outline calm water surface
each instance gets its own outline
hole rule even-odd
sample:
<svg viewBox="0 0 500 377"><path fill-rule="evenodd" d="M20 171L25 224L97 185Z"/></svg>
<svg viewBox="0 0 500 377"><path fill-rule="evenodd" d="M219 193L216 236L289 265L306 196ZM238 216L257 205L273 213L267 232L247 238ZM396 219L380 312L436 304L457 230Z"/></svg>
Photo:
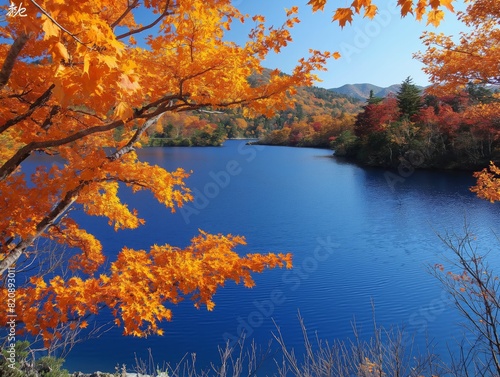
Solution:
<svg viewBox="0 0 500 377"><path fill-rule="evenodd" d="M218 357L217 347L245 332L259 344L266 345L274 328L273 319L281 328L289 344L300 349L301 337L297 316L299 310L309 330L330 341L335 338L346 339L352 335L351 324L354 318L364 336L371 336L373 301L378 323L385 326L404 325L409 332L416 334L417 343L423 346L427 333L436 346L436 352L446 353L446 343L460 337L457 316L449 307L437 281L427 271L427 265L442 262L447 252L437 235L452 232L462 234L465 219L478 236L478 246L483 250L497 248L497 242L492 232L499 230L500 207L475 198L468 189L474 182L469 173L418 171L396 184L393 191L386 178L387 170L362 168L333 159L329 150L247 146L243 140L233 140L218 148L150 148L139 151L141 159L171 169L180 167L193 172L187 183L195 191L196 201L174 214L158 205L148 193L133 194L123 189L123 194L131 208L137 208L147 225L135 231L114 232L103 219L75 215L78 221L101 240L111 261L122 246L147 249L149 245L168 243L184 247L199 229L209 232L245 235L248 245L239 249L240 253L273 251L294 253L294 269L270 271L255 276L257 286L252 289L230 283L215 295L215 311L196 310L189 300L173 308L173 321L164 325L165 336L142 339L123 337L119 329L113 330L96 339L78 345L67 358L66 367L72 371L113 370L117 364L135 365L134 356L145 358L150 348L157 363L178 361L187 353L196 352L201 367ZM491 253L492 262L496 263L496 255ZM105 314L100 320L110 319Z"/></svg>

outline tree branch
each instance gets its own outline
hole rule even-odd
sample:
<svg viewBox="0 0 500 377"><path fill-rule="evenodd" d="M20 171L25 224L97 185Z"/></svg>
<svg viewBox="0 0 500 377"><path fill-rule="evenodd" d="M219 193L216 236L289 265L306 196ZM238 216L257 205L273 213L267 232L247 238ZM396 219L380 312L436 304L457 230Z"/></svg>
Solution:
<svg viewBox="0 0 500 377"><path fill-rule="evenodd" d="M145 131L158 121L161 116L162 116L164 112L151 118L146 121L143 126L138 129L128 143L124 146L108 157L109 160L114 161L118 159L125 154L130 152L134 150L134 145L140 138Z"/></svg>
<svg viewBox="0 0 500 377"><path fill-rule="evenodd" d="M139 0L134 0L126 9L118 18L117 20L113 22L110 26L111 28L115 28L127 15L127 14L139 4Z"/></svg>
<svg viewBox="0 0 500 377"><path fill-rule="evenodd" d="M37 226L34 234L20 241L8 254L0 263L0 276L20 258L20 257L33 242L37 238L49 228L60 216L64 214L69 207L74 203L77 198L79 192L88 182L81 182L75 189L68 191L64 197L45 218L40 221Z"/></svg>
<svg viewBox="0 0 500 377"><path fill-rule="evenodd" d="M168 9L170 4L170 0L168 0L166 3L164 11L163 11L157 19L148 25L145 26L137 29L131 30L116 37L117 40L125 38L131 35L136 34L153 27L161 21L166 15L170 14L172 14L168 12Z"/></svg>
<svg viewBox="0 0 500 377"><path fill-rule="evenodd" d="M121 119L108 124L100 126L96 126L79 131L62 139L32 142L19 149L16 154L7 161L0 169L0 182L9 176L34 150L56 147L75 141L89 135L96 133L108 131L118 127L125 123ZM133 119L131 117L127 122Z"/></svg>
<svg viewBox="0 0 500 377"><path fill-rule="evenodd" d="M3 64L2 68L0 72L0 89L2 89L7 83L9 79L13 69L15 63L19 54L29 39L29 34L23 32L16 38L14 42L11 46Z"/></svg>
<svg viewBox="0 0 500 377"><path fill-rule="evenodd" d="M85 46L88 44L86 43L85 43L81 40L75 35L69 31L57 22L49 13L33 0L29 1L36 7L48 18L58 27L64 32L70 36L79 43Z"/></svg>
<svg viewBox="0 0 500 377"><path fill-rule="evenodd" d="M35 102L30 105L29 109L25 113L20 115L5 122L0 128L0 133L2 133L6 130L12 126L25 119L32 115L35 110L40 107L44 105L50 97L52 93L52 89L56 86L53 83L40 97L35 100Z"/></svg>
<svg viewBox="0 0 500 377"><path fill-rule="evenodd" d="M57 105L54 105L51 109L47 118L46 118L41 126L41 128L47 131L52 124L52 119L61 109L61 107Z"/></svg>

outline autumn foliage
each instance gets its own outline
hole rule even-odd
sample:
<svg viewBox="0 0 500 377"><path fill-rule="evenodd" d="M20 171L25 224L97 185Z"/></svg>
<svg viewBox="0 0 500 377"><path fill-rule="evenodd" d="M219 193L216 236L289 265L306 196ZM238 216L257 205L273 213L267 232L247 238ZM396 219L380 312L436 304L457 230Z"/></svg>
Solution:
<svg viewBox="0 0 500 377"><path fill-rule="evenodd" d="M88 215L105 216L114 230L133 229L144 223L138 213L121 201L118 192L119 185L127 185L134 191L149 190L162 205L174 210L193 198L184 182L188 175L182 168L172 172L140 161L134 150L144 142L144 135L158 124L162 115L206 108L221 110L243 106L247 116L263 115L271 116L278 110L290 107L296 87L314 84L314 71L324 69L327 59L339 54L312 50L310 56L299 60L295 69L287 76L274 69L265 83L251 85L247 77L263 71L262 62L270 52L278 53L292 40L291 30L298 21L296 6L286 10L286 21L281 25L267 26L262 15L243 15L227 0L69 1L30 0L23 3L25 17L8 17L0 26L0 139L2 146L0 153L0 274L13 266L17 268L37 260L40 245L47 242L78 251L66 263L71 273L66 276L36 268L28 284L18 289L16 299L19 329L49 340L60 336L61 326L86 327L85 317L109 307L126 334L143 335L162 332L158 324L172 315L168 305L190 295L197 306L213 307L212 294L229 279L252 286L250 274L268 268L291 266L290 255L252 254L242 257L234 252L234 246L244 243L242 238L201 233L184 250L168 245L150 247L149 251L123 248L113 260L107 261L99 241L68 216L68 210L79 204ZM451 9L451 0L420 1L398 0L403 15L414 12L418 19L428 11L428 22L438 23L442 5ZM377 7L369 0L355 0L349 8L340 8L333 17L343 26L358 12L373 18ZM252 22L246 43L239 45L225 39L226 33L234 22ZM23 162L29 158L35 161L38 153L56 157L61 163L40 167L30 176L23 171ZM326 0L309 1L315 11L323 8Z"/></svg>
<svg viewBox="0 0 500 377"><path fill-rule="evenodd" d="M487 165L492 160L497 162L500 158L500 118L498 113L489 113L477 110L491 101L496 101L495 94L485 89L479 91L476 86L469 85L467 89L455 96L445 96L439 97L423 94L414 98L416 111L413 115L405 114L397 97L390 95L383 100L366 104L361 112L357 115L352 137L349 143L339 150L339 144L335 141L336 154L352 157L365 164L378 166L397 167L403 163L410 163L413 167L428 168L450 168L477 169Z"/></svg>
<svg viewBox="0 0 500 377"><path fill-rule="evenodd" d="M240 46L223 38L233 22L244 22L251 17L241 14L227 1L204 2L187 0L176 2L165 1L127 2L108 1L68 2L31 1L25 4L26 17L10 17L0 28L0 34L4 41L0 46L0 99L0 136L3 146L0 155L0 222L0 272L12 266L20 269L37 258L40 246L49 242L77 250L65 263L72 273L65 276L38 270L26 286L17 288L16 297L18 328L48 340L60 336L59 329L65 326L86 327L85 317L109 307L126 334L143 335L161 332L157 323L172 317L168 306L187 296L193 298L196 306L213 307L212 294L229 279L252 287L251 272L260 272L265 268L291 266L290 255L254 254L243 257L234 252L234 246L245 243L241 237L201 234L182 250L169 245L151 247L149 252L126 248L107 262L100 242L68 216L68 209L79 204L88 215L107 217L114 230L133 229L144 223L137 213L118 197L119 184L127 185L134 191L149 190L161 204L174 210L193 198L184 182L188 174L181 169L171 172L139 161L134 149L140 146L148 129L156 126L163 113L177 113L204 108L222 109L244 105L248 114L269 114L288 105L295 86L310 85L315 81L314 70L322 69L330 53L315 51L298 63L292 75L283 76L276 70L271 72L269 81L261 85L250 85L247 79L252 73L262 71L261 62L269 52L277 52L291 41L290 30L297 21L295 9L289 10L283 27L265 27L263 16L255 16L247 43ZM30 157L35 162L37 153L56 156L59 162L39 167L30 177L23 172L23 161ZM145 22L136 20L138 10L149 15Z"/></svg>

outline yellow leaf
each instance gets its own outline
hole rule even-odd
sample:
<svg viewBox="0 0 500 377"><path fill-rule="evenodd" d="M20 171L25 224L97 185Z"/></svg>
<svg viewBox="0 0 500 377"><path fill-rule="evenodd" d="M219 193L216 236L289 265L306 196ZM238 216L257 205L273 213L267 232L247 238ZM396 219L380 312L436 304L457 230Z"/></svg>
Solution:
<svg viewBox="0 0 500 377"><path fill-rule="evenodd" d="M52 51L54 57L54 61L58 61L61 59L65 60L63 61L67 61L69 60L69 56L68 52L66 48L61 42L58 42L53 46Z"/></svg>
<svg viewBox="0 0 500 377"><path fill-rule="evenodd" d="M117 58L115 56L103 55L98 55L98 57L99 61L105 63L110 69L117 68L118 66L117 62Z"/></svg>
<svg viewBox="0 0 500 377"><path fill-rule="evenodd" d="M365 12L364 17L369 17L367 18L373 19L377 13L378 7L374 5L369 5L369 6L365 8Z"/></svg>
<svg viewBox="0 0 500 377"><path fill-rule="evenodd" d="M427 0L419 0L416 9L416 19L419 21L421 21L422 17L426 12L427 2Z"/></svg>
<svg viewBox="0 0 500 377"><path fill-rule="evenodd" d="M132 92L137 90L141 88L137 81L132 82L129 76L124 74L123 73L120 77L120 79L119 86L125 90L127 91L131 91Z"/></svg>
<svg viewBox="0 0 500 377"><path fill-rule="evenodd" d="M454 12L454 8L452 4L452 2L455 0L440 0L440 4L445 7L452 12Z"/></svg>
<svg viewBox="0 0 500 377"><path fill-rule="evenodd" d="M117 118L125 121L133 115L133 111L130 106L126 103L122 101L116 106L114 113L115 118Z"/></svg>
<svg viewBox="0 0 500 377"><path fill-rule="evenodd" d="M444 12L440 10L431 10L428 14L427 25L431 24L432 23L435 27L439 26L439 25L441 21L444 17Z"/></svg>
<svg viewBox="0 0 500 377"><path fill-rule="evenodd" d="M404 18L408 13L413 13L413 1L411 0L398 0L398 4L401 8L401 14Z"/></svg>
<svg viewBox="0 0 500 377"><path fill-rule="evenodd" d="M90 60L90 55L88 54L87 53L84 57L84 67L83 71L85 75L86 72L87 76L89 74Z"/></svg>
<svg viewBox="0 0 500 377"><path fill-rule="evenodd" d="M313 10L313 12L315 12L319 10L323 10L326 3L326 0L310 0L307 5L311 5Z"/></svg>
<svg viewBox="0 0 500 377"><path fill-rule="evenodd" d="M42 26L44 33L45 33L44 38L46 40L53 36L58 37L60 32L60 31L59 27L52 22L49 18L43 15L42 14L42 19L45 19Z"/></svg>
<svg viewBox="0 0 500 377"><path fill-rule="evenodd" d="M333 54L333 58L337 60L338 59L342 56L341 55L339 52L334 52Z"/></svg>

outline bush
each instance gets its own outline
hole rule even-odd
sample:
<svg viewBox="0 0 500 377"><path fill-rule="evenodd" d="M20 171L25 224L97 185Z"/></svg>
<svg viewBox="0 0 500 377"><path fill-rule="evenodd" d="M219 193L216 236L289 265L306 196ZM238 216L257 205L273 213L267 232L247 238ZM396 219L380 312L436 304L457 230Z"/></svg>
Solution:
<svg viewBox="0 0 500 377"><path fill-rule="evenodd" d="M1 350L0 369L0 376L5 377L69 377L69 373L67 370L61 369L64 359L47 356L41 358L37 360L29 361L31 352L29 341L23 341L21 342L16 342L12 354L9 349L4 348ZM13 352L15 355L14 359L11 358Z"/></svg>

